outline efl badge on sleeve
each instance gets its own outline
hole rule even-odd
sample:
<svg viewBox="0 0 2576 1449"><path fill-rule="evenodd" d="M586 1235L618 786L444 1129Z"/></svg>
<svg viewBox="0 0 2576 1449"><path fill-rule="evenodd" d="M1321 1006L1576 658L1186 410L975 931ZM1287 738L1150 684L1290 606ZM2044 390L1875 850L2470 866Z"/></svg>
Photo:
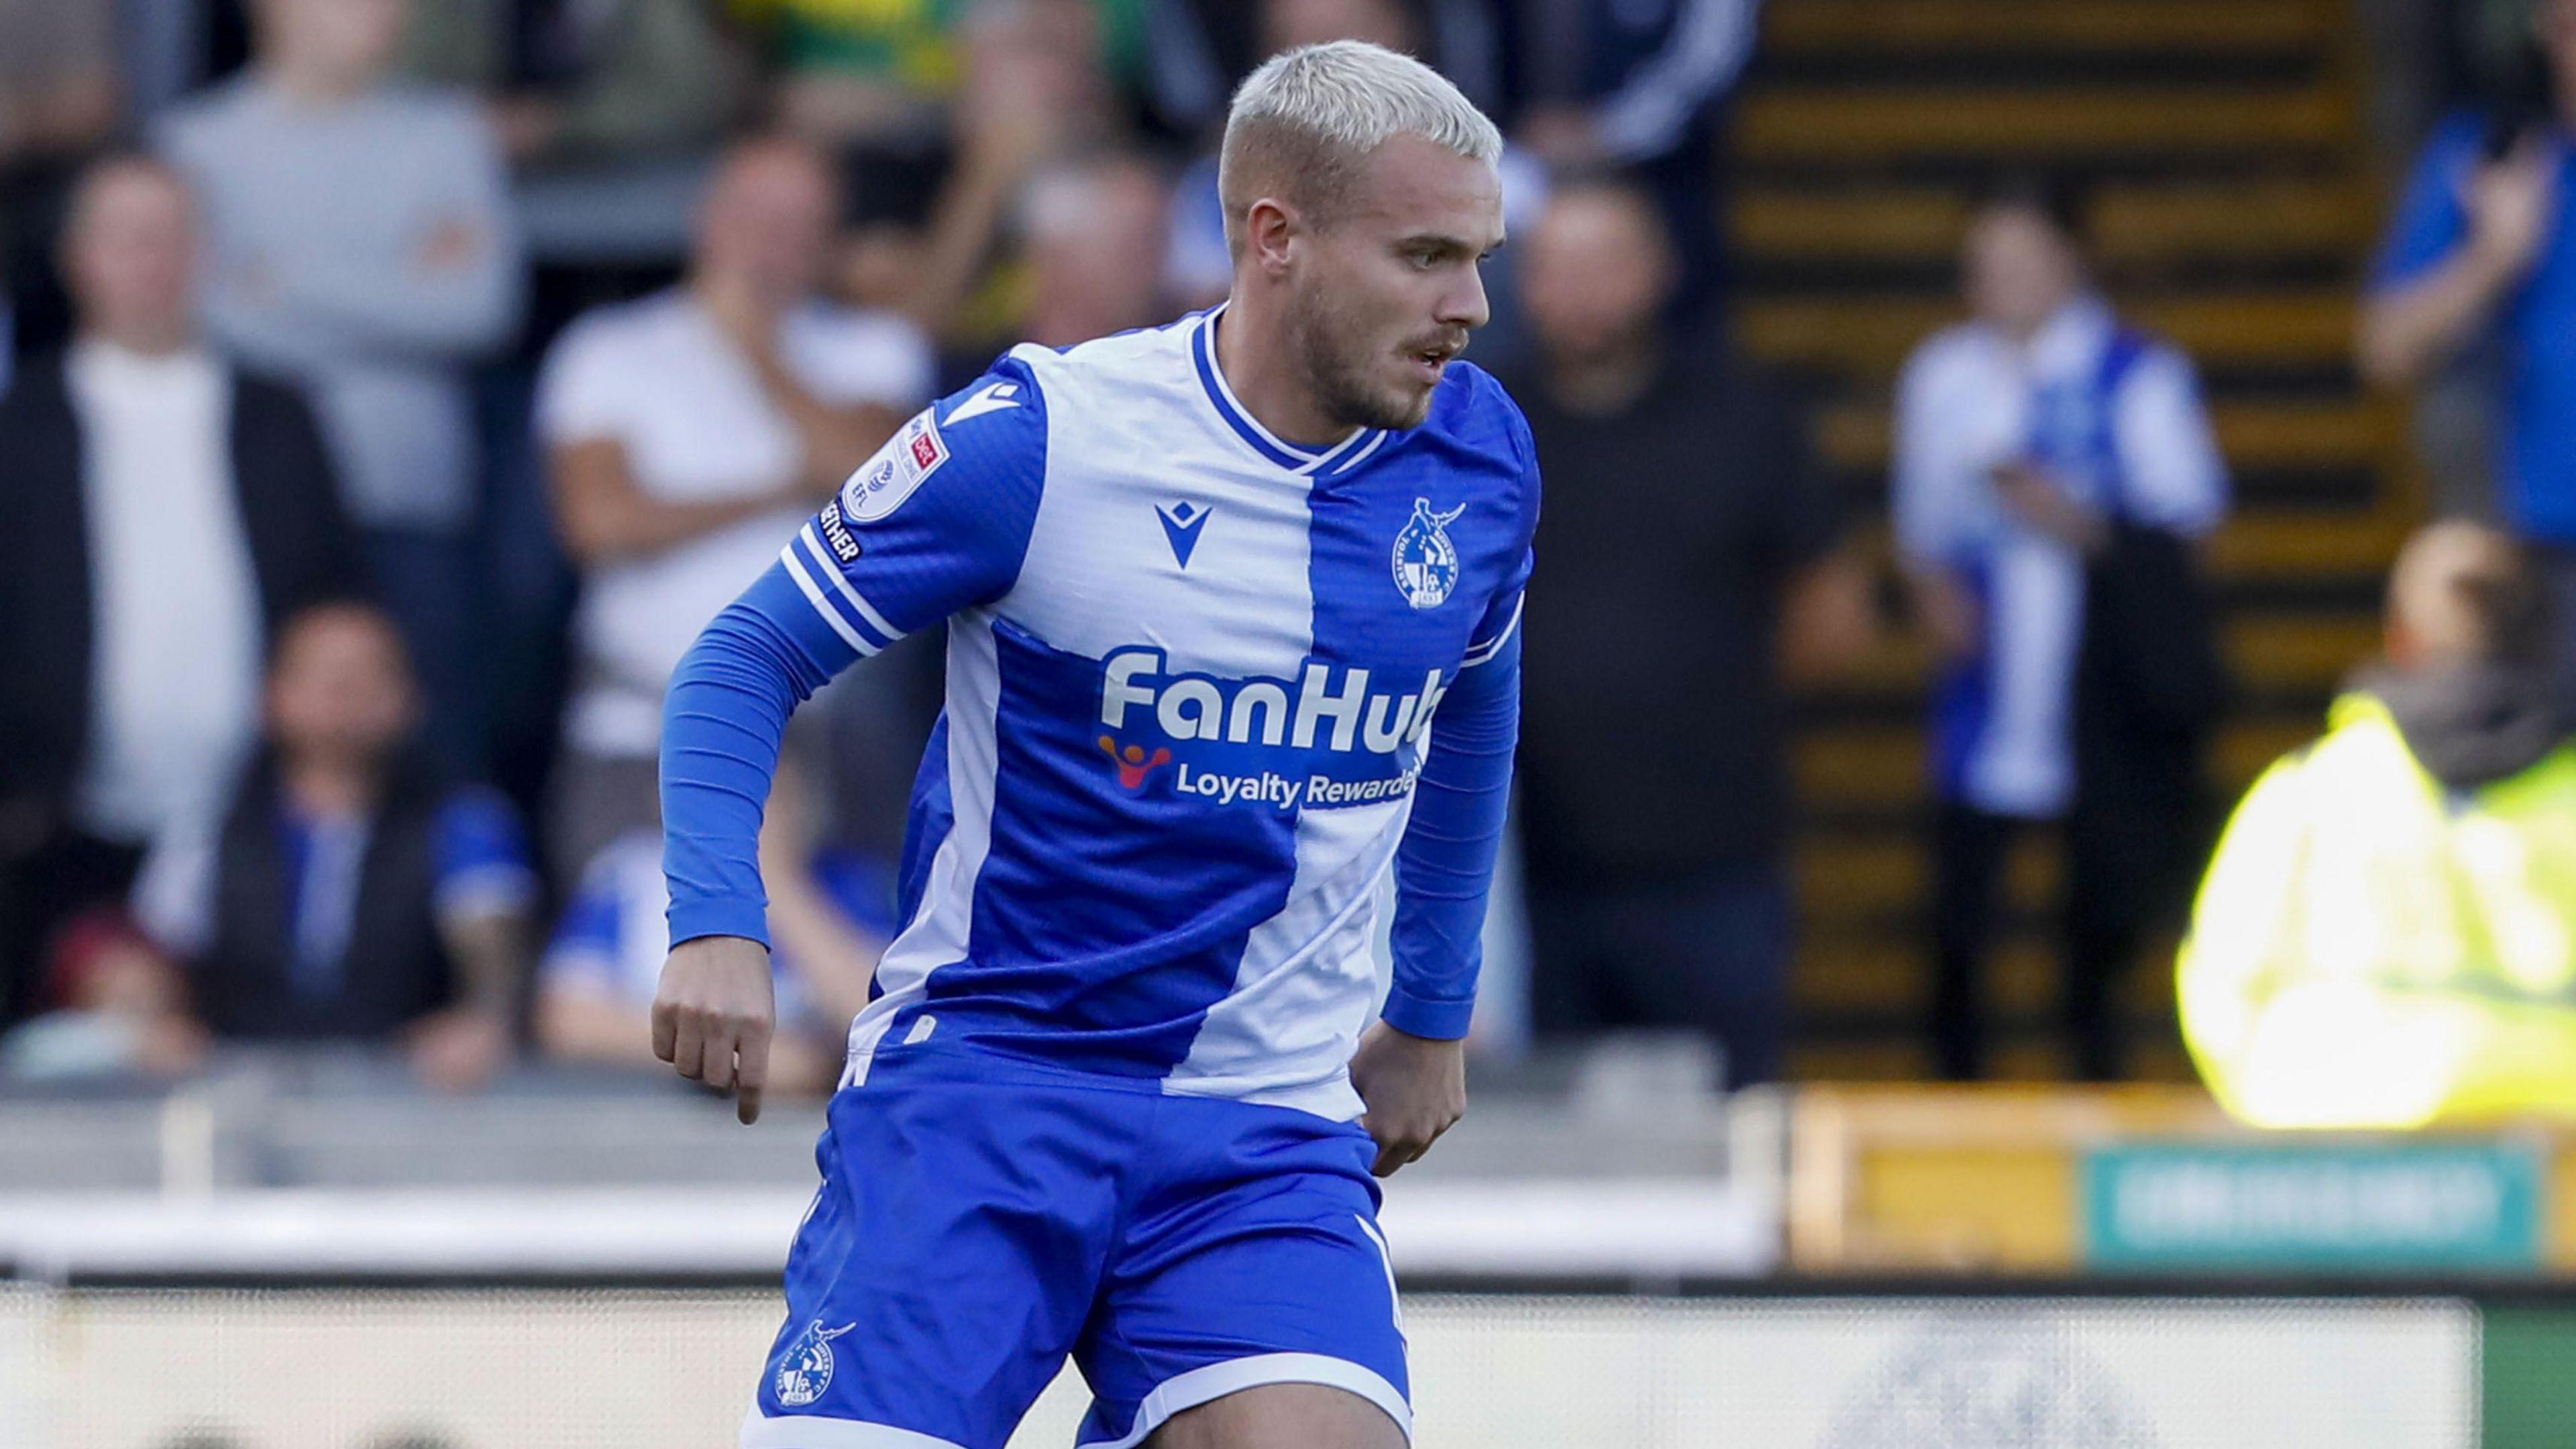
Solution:
<svg viewBox="0 0 2576 1449"><path fill-rule="evenodd" d="M926 410L914 417L845 483L838 498L842 512L851 524L874 522L890 514L951 456L932 411Z"/></svg>

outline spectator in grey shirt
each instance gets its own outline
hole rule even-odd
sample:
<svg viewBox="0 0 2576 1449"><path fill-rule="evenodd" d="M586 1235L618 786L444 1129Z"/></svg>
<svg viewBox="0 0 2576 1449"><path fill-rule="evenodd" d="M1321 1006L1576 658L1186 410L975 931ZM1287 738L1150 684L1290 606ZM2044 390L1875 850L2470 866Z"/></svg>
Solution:
<svg viewBox="0 0 2576 1449"><path fill-rule="evenodd" d="M470 663L471 564L467 543L476 503L474 433L464 363L508 339L520 314L524 277L499 144L470 95L397 86L386 80L410 11L408 0L254 0L256 56L246 73L173 112L162 127L163 146L204 198L209 236L208 315L213 332L246 360L299 378L312 394L380 595L398 621L430 687L438 730L450 743Z"/></svg>

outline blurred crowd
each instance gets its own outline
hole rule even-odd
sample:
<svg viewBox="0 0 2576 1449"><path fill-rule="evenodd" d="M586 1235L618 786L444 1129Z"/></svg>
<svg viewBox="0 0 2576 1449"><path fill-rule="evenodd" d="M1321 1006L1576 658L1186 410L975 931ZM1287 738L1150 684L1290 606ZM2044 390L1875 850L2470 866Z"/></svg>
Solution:
<svg viewBox="0 0 2576 1449"><path fill-rule="evenodd" d="M0 517L0 1078L186 1073L233 1044L337 1042L398 1049L428 1083L471 1088L526 1054L647 1070L644 1018L665 948L654 765L664 682L697 632L903 419L1021 340L1063 346L1221 301L1231 280L1212 154L1232 82L1281 47L1354 36L1424 55L1506 125L1507 251L1491 271L1496 323L1474 345L1527 409L1549 491L1527 637L1518 906L1496 923L1493 1041L1678 1027L1718 1045L1730 1084L1779 1075L1795 936L1788 745L1792 691L1849 666L1899 612L1932 641L1933 1055L1947 1077L1987 1070L1982 983L2010 842L2041 825L2067 842L2064 1014L2082 1075L2119 1076L2118 981L2189 895L2203 754L2226 695L2199 545L2227 516L2230 489L2190 358L2121 318L2090 279L2081 200L2048 176L2000 177L1979 203L1962 252L1961 323L1923 340L1894 398L1891 587L1816 463L1798 394L1726 348L1722 126L1757 30L1754 0L0 0ZM2559 218L2576 110L2543 107L2449 122L2401 204L2359 343L2372 377L2409 380L2481 341L2510 357L2501 440L2510 528L2538 547L2534 588L2576 602L2576 244ZM781 992L780 1083L825 1088L886 936L909 777L938 700L938 646L915 640L838 682L801 721L763 843ZM2546 0L2531 23L2554 74L2576 79L2576 0Z"/></svg>
<svg viewBox="0 0 2576 1449"><path fill-rule="evenodd" d="M1510 216L1541 244L1494 279L1502 316L1478 354L1506 369L1562 354L1570 439L1634 413L1666 423L1633 462L1660 479L1693 450L1672 412L1713 397L1782 440L1737 501L1636 498L1621 508L1682 506L1747 563L1710 602L1736 619L1701 669L1767 668L1771 576L1806 566L1839 536L1792 457L1797 420L1673 361L1704 331L1721 275L1713 137L1755 33L1753 0L1607 5L1468 0L215 0L153 5L14 0L0 6L0 492L20 522L0 600L0 1072L23 1080L185 1072L235 1045L338 1043L397 1049L428 1083L470 1088L525 1054L646 1068L643 1015L664 950L655 767L663 685L693 636L900 421L1022 340L1062 346L1213 303L1230 285L1212 151L1234 81L1279 48L1356 36L1429 56L1511 126ZM903 806L939 692L936 645L915 645L852 675L807 714L765 840L789 1082L824 1086L888 932ZM1646 853L1700 867L1780 846L1778 760L1754 756L1730 825L1701 840L1675 821ZM1728 881L1723 922L1753 953L1786 950L1784 891ZM1722 1004L1648 992L1621 1009L1686 1023ZM1738 726L1778 750L1777 701L1744 696ZM1565 873L1622 868L1596 824ZM1566 932L1613 930L1582 888ZM1590 793L1593 761L1568 755L1564 790ZM1686 776L1700 738L1661 741Z"/></svg>

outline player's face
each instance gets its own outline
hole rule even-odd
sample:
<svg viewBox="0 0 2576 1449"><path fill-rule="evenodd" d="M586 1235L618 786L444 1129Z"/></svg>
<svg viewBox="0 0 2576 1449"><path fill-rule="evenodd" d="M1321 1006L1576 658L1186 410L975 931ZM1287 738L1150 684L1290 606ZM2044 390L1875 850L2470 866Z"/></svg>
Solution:
<svg viewBox="0 0 2576 1449"><path fill-rule="evenodd" d="M279 743L290 751L364 757L378 755L400 741L416 721L417 701L399 639L387 622L369 612L338 608L319 610L296 621L282 645L268 685L270 726Z"/></svg>
<svg viewBox="0 0 2576 1449"><path fill-rule="evenodd" d="M775 304L784 305L801 299L819 283L840 201L833 178L811 154L789 145L767 146L737 155L711 189L701 221L701 255L704 266L734 274Z"/></svg>
<svg viewBox="0 0 2576 1449"><path fill-rule="evenodd" d="M188 196L174 178L150 168L134 166L99 175L86 189L64 248L64 268L87 325L119 339L186 334L193 311L193 281L196 258L193 215Z"/></svg>
<svg viewBox="0 0 2576 1449"><path fill-rule="evenodd" d="M267 24L264 34L270 44L295 49L311 64L334 75L359 81L379 74L390 65L410 20L411 0L267 0L260 11Z"/></svg>
<svg viewBox="0 0 2576 1449"><path fill-rule="evenodd" d="M1300 268L1290 306L1290 334L1317 398L1336 421L1351 427L1411 428L1421 423L1448 364L1490 316L1479 265L1504 239L1499 183L1493 167L1409 134L1389 140L1371 157L1349 214L1313 233L1312 265Z"/></svg>
<svg viewBox="0 0 2576 1449"><path fill-rule="evenodd" d="M1672 260L1658 218L1644 198L1606 189L1577 190L1555 201L1518 256L1521 295L1529 316L1549 351L1577 358L1597 357L1646 334L1672 287Z"/></svg>
<svg viewBox="0 0 2576 1449"><path fill-rule="evenodd" d="M2030 334L2073 295L2081 284L2081 268L2072 247L2047 219L2023 207L1995 207L1972 223L1965 247L1966 290L1971 307L1981 317L2016 334Z"/></svg>

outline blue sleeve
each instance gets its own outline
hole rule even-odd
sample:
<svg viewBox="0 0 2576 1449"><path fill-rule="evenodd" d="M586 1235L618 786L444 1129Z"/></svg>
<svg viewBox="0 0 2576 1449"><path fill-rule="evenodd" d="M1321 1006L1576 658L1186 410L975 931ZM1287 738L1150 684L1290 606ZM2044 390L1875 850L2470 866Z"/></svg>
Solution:
<svg viewBox="0 0 2576 1449"><path fill-rule="evenodd" d="M660 779L672 943L722 934L766 942L766 899L757 870L757 838L781 739L792 710L841 669L910 632L1008 593L1024 558L1045 468L1044 400L1025 362L1007 357L977 383L917 416L793 539L775 564L707 628L680 663L665 699Z"/></svg>
<svg viewBox="0 0 2576 1449"><path fill-rule="evenodd" d="M1440 698L1411 813L1395 864L1397 895L1390 940L1394 978L1382 1015L1387 1024L1417 1037L1450 1040L1466 1037L1471 1022L1490 887L1506 824L1520 712L1520 617L1533 560L1526 538L1536 525L1538 474L1526 430L1515 412L1511 421L1525 468L1524 541L1514 573L1492 597L1450 688Z"/></svg>
<svg viewBox="0 0 2576 1449"><path fill-rule="evenodd" d="M443 803L437 817L435 841L435 902L441 914L499 913L524 909L535 900L537 884L532 857L516 811L496 790L475 788L457 791Z"/></svg>
<svg viewBox="0 0 2576 1449"><path fill-rule="evenodd" d="M2444 261L2465 238L2468 223L2459 188L2477 165L2482 127L2475 117L2463 115L2447 119L2428 140L2403 189L2372 272L2372 287L2383 288L2410 282Z"/></svg>
<svg viewBox="0 0 2576 1449"><path fill-rule="evenodd" d="M1044 398L1026 361L1009 355L976 382L911 419L845 483L837 496L792 539L780 558L790 580L840 648L823 650L833 670L950 615L996 599L1012 587L1024 559L1044 472L1046 426Z"/></svg>
<svg viewBox="0 0 2576 1449"><path fill-rule="evenodd" d="M1396 861L1397 897L1391 935L1394 980L1382 1014L1388 1024L1415 1036L1452 1041L1466 1036L1472 1015L1488 895L1505 825L1519 720L1520 646L1515 630L1484 663L1465 666L1439 706L1410 819Z"/></svg>

